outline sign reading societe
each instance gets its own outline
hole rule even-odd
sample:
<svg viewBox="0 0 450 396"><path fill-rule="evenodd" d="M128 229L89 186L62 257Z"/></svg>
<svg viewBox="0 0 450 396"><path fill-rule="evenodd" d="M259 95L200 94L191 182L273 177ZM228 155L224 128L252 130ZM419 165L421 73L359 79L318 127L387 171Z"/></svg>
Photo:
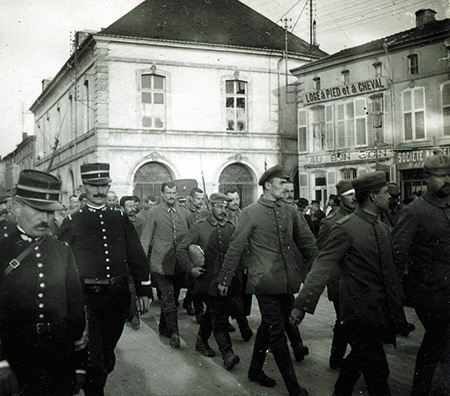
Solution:
<svg viewBox="0 0 450 396"><path fill-rule="evenodd" d="M432 149L419 149L417 150L400 151L395 153L397 166L401 170L422 168L425 159L429 156L433 154L434 150ZM440 149L442 153L448 156L450 155L450 147L441 147Z"/></svg>
<svg viewBox="0 0 450 396"><path fill-rule="evenodd" d="M362 81L343 86L328 88L318 91L309 92L305 93L305 103L308 104L316 103L329 100L333 100L377 91L386 89L387 85L385 77Z"/></svg>

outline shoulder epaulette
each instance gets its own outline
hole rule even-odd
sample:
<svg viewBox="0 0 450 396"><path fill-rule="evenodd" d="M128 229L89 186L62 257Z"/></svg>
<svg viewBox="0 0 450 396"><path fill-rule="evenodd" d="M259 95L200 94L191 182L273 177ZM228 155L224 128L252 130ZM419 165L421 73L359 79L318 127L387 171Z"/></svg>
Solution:
<svg viewBox="0 0 450 396"><path fill-rule="evenodd" d="M350 218L350 215L348 215L344 217L336 222L336 224L340 224L339 225L346 223Z"/></svg>
<svg viewBox="0 0 450 396"><path fill-rule="evenodd" d="M70 214L66 217L71 221L72 219L72 215Z"/></svg>
<svg viewBox="0 0 450 396"><path fill-rule="evenodd" d="M338 212L333 212L331 213L326 216L326 219L330 219L334 217L337 213Z"/></svg>

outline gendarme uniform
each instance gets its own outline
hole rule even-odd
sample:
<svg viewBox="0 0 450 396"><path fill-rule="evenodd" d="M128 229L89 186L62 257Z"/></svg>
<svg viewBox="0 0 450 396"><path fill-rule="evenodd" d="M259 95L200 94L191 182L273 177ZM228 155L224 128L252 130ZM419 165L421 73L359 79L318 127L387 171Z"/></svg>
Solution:
<svg viewBox="0 0 450 396"><path fill-rule="evenodd" d="M74 394L75 376L74 342L81 338L85 327L84 301L73 253L67 244L57 240L52 235L45 235L34 239L17 226L5 229L0 239L0 336L4 355L16 376L23 395L38 395L55 396L70 395ZM58 202L60 182L57 178L47 173L31 170L24 170L20 175L17 187L16 199L36 210L52 211L63 208Z"/></svg>
<svg viewBox="0 0 450 396"><path fill-rule="evenodd" d="M87 204L77 212L67 217L62 224L57 234L58 238L69 243L74 253L77 263L81 281L83 285L87 308L89 325L90 368L88 369L85 388L86 395L102 395L107 376L113 370L115 361L114 349L122 333L130 304L130 295L127 274L129 269L134 280L138 296L150 295L149 265L133 225L126 215L121 211L112 210L105 206L96 209ZM110 183L109 172L109 164L96 163L81 165L81 175L84 184L103 185Z"/></svg>

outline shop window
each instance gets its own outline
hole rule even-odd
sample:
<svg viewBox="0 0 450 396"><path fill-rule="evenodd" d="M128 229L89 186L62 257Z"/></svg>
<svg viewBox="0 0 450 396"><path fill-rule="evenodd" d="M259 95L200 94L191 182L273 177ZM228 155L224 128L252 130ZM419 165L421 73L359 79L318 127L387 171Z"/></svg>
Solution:
<svg viewBox="0 0 450 396"><path fill-rule="evenodd" d="M424 87L417 87L419 88L409 89L403 92L402 96L403 100L403 120L404 136L406 141L421 139L425 139L425 108Z"/></svg>
<svg viewBox="0 0 450 396"><path fill-rule="evenodd" d="M247 105L248 101L247 96L247 82L238 80L228 80L225 82L226 86L226 129L229 131L247 131Z"/></svg>
<svg viewBox="0 0 450 396"><path fill-rule="evenodd" d="M408 70L410 75L414 75L419 74L419 70L418 55L416 54L410 54L412 55L408 55Z"/></svg>
<svg viewBox="0 0 450 396"><path fill-rule="evenodd" d="M374 74L375 78L381 78L382 76L382 63L380 62L376 62L373 64Z"/></svg>
<svg viewBox="0 0 450 396"><path fill-rule="evenodd" d="M447 82L443 84L442 83L441 88L442 107L443 123L443 132L444 136L450 136L450 82Z"/></svg>
<svg viewBox="0 0 450 396"><path fill-rule="evenodd" d="M355 179L357 176L357 169L353 168L344 168L346 169L341 169L341 179L350 180Z"/></svg>
<svg viewBox="0 0 450 396"><path fill-rule="evenodd" d="M165 127L166 111L166 82L164 76L153 74L143 74L141 77L141 101L143 108L142 127L147 128L162 129Z"/></svg>
<svg viewBox="0 0 450 396"><path fill-rule="evenodd" d="M299 152L306 152L307 150L307 110L301 109L298 112L298 136Z"/></svg>

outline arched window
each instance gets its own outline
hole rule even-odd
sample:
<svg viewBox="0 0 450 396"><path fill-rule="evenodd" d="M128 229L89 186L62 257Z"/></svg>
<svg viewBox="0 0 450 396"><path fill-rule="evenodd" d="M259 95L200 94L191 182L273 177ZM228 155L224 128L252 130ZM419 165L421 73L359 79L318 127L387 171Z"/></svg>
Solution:
<svg viewBox="0 0 450 396"><path fill-rule="evenodd" d="M235 190L239 193L241 201L241 206L242 208L254 202L257 188L255 178L250 169L244 165L235 162L234 164L228 165L222 172L219 178L219 192L225 193L230 190Z"/></svg>
<svg viewBox="0 0 450 396"><path fill-rule="evenodd" d="M133 194L139 197L141 201L151 194L159 200L161 187L162 183L170 181L173 178L169 169L163 164L156 162L149 162L140 167L135 174L133 185Z"/></svg>

